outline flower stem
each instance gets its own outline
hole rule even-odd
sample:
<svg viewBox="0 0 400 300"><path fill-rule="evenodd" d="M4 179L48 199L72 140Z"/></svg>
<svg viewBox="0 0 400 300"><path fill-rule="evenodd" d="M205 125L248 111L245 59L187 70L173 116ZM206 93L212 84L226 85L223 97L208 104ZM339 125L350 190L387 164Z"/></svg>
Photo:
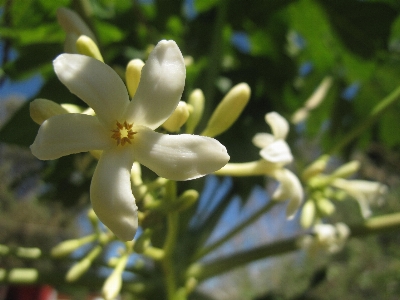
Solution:
<svg viewBox="0 0 400 300"><path fill-rule="evenodd" d="M173 266L173 257L172 257L176 243L179 223L179 214L176 212L171 212L167 214L168 229L167 234L163 249L164 250L164 254L163 258L161 262L164 272L166 285L167 295L167 299L174 300L175 298L177 286L176 281L176 275L175 270Z"/></svg>
<svg viewBox="0 0 400 300"><path fill-rule="evenodd" d="M333 154L338 152L346 146L355 138L358 136L369 127L387 110L398 100L400 99L400 86L394 90L394 91L381 101L374 107L370 113L368 118L352 130L346 135L345 135L343 139L334 145L327 154Z"/></svg>
<svg viewBox="0 0 400 300"><path fill-rule="evenodd" d="M301 235L300 235L272 243L230 255L221 259L216 259L205 264L195 263L190 266L186 274L187 278L193 277L200 281L207 279L248 263L261 259L286 253L300 249L300 246L297 242ZM349 226L352 237L361 237L366 235L392 231L400 229L400 213L394 213L371 218L359 224Z"/></svg>
<svg viewBox="0 0 400 300"><path fill-rule="evenodd" d="M221 238L210 245L203 248L196 252L192 260L195 261L203 257L223 244L228 240L254 222L259 218L265 213L269 211L277 202L272 200L255 212L235 227L229 232Z"/></svg>

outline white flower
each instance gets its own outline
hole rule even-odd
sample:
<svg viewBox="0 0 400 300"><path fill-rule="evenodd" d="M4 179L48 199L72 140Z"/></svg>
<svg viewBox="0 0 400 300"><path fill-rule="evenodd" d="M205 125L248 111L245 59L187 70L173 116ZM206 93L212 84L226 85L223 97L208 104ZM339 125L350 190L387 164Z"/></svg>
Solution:
<svg viewBox="0 0 400 300"><path fill-rule="evenodd" d="M346 224L342 223L338 223L334 225L328 224L318 224L314 226L311 235L307 235L300 240L300 245L308 250L309 254L313 256L320 250L322 250L331 254L336 253L342 250L347 240L350 235L350 230Z"/></svg>
<svg viewBox="0 0 400 300"><path fill-rule="evenodd" d="M94 150L103 151L93 176L90 189L90 195L94 211L103 223L108 227L122 240L132 240L138 227L137 210L131 188L130 172L134 159L161 176L173 180L185 180L197 178L218 170L228 162L229 158L225 147L213 138L185 134L181 135L171 135L161 134L153 131L164 122L175 109L183 91L185 79L185 66L181 52L174 41L160 41L151 53L142 71L140 82L132 101L129 101L127 90L121 78L107 65L93 58L76 54L62 54L55 59L54 68L59 80L70 90L95 110L96 116L72 113L53 116L43 123L31 148L33 154L40 159L45 160L55 159L69 154Z"/></svg>
<svg viewBox="0 0 400 300"><path fill-rule="evenodd" d="M273 194L272 199L277 201L290 199L289 203L286 210L286 214L288 219L292 219L296 213L301 204L303 200L304 195L302 186L297 176L286 168L281 168L283 169L278 169L272 172L271 176L272 176L281 183L280 184Z"/></svg>
<svg viewBox="0 0 400 300"><path fill-rule="evenodd" d="M287 121L281 116L275 112L271 112L267 114L266 113L265 118L266 122L271 126L272 134L266 133L258 133L254 136L253 140L253 144L261 149L260 154L263 159L278 166L282 166L286 165L291 162L292 162L293 158L291 151L288 145L285 140L289 130L289 125Z"/></svg>
<svg viewBox="0 0 400 300"><path fill-rule="evenodd" d="M360 207L363 218L368 218L372 213L370 208L370 204L382 204L384 195L389 191L387 186L378 182L369 181L363 180L349 180L338 178L332 182L332 186L343 190L348 193L348 195L354 198L358 203Z"/></svg>

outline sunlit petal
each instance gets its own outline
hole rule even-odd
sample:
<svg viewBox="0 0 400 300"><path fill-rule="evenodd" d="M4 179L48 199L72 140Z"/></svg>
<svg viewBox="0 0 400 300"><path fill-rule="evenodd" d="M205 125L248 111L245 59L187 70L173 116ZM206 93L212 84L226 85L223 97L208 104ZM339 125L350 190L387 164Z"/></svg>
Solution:
<svg viewBox="0 0 400 300"><path fill-rule="evenodd" d="M120 239L125 241L132 240L136 232L138 226L137 207L131 189L130 172L133 162L132 147L114 147L110 150L104 151L99 161L94 173L90 189L90 196L93 208L96 214L103 223Z"/></svg>
<svg viewBox="0 0 400 300"><path fill-rule="evenodd" d="M156 173L160 176L173 180L185 180L197 178L213 172L220 169L230 160L225 147L216 140L211 138L187 134L179 135L169 135L157 133L145 127L140 127L133 143L135 159Z"/></svg>
<svg viewBox="0 0 400 300"><path fill-rule="evenodd" d="M271 112L267 114L266 113L265 119L267 123L271 126L271 129L276 140L277 139L286 139L286 137L289 131L289 125L285 118L284 118L279 114L275 112Z"/></svg>
<svg viewBox="0 0 400 300"><path fill-rule="evenodd" d="M274 136L268 133L258 133L253 137L252 141L255 146L260 148L264 148L271 144L275 139Z"/></svg>
<svg viewBox="0 0 400 300"><path fill-rule="evenodd" d="M284 165L290 163L293 159L290 149L286 142L283 140L277 140L261 150L260 153L261 157L268 161L268 162L281 164Z"/></svg>
<svg viewBox="0 0 400 300"><path fill-rule="evenodd" d="M152 129L159 127L170 115L176 107L181 97L184 88L186 72L183 57L177 45L174 41L166 41L164 40L159 42L151 53L147 61L142 70L139 86L133 99L126 112L126 118L129 123L134 123L138 125L144 125Z"/></svg>
<svg viewBox="0 0 400 300"><path fill-rule="evenodd" d="M95 111L98 118L109 128L113 128L117 120L121 122L123 114L129 102L129 98L127 90L122 80L111 67L93 58L87 56L76 54L61 54L53 62L55 72L60 80L69 90L80 98L90 106Z"/></svg>
<svg viewBox="0 0 400 300"><path fill-rule="evenodd" d="M96 117L82 114L65 114L54 116L43 122L36 137L34 142L31 146L32 153L38 158L42 160L47 160L56 159L63 156L75 153L84 152L91 150L102 150L110 148L113 140L110 138L110 134L98 120Z"/></svg>

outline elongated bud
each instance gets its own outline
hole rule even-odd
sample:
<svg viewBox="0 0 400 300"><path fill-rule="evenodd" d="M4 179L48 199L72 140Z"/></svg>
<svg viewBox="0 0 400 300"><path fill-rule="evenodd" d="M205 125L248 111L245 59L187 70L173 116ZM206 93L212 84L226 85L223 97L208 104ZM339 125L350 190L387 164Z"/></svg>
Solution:
<svg viewBox="0 0 400 300"><path fill-rule="evenodd" d="M328 76L323 79L323 80L314 92L310 97L305 103L305 107L309 110L311 110L319 106L326 96L327 93L333 82L332 77Z"/></svg>
<svg viewBox="0 0 400 300"><path fill-rule="evenodd" d="M328 216L334 213L335 211L335 207L334 205L329 199L325 198L321 198L317 200L316 201L317 209L319 213L320 213L322 217Z"/></svg>
<svg viewBox="0 0 400 300"><path fill-rule="evenodd" d="M62 242L56 246L51 250L51 256L57 258L59 258L68 255L85 244L93 241L97 238L95 234L92 235L86 236L79 239L75 239L67 240Z"/></svg>
<svg viewBox="0 0 400 300"><path fill-rule="evenodd" d="M302 107L295 111L291 118L291 122L294 124L296 124L300 123L305 120L306 120L309 114L309 110L307 108L303 107Z"/></svg>
<svg viewBox="0 0 400 300"><path fill-rule="evenodd" d="M328 155L323 155L310 165L303 171L302 176L303 180L306 181L312 177L323 172L325 169L329 160L330 156Z"/></svg>
<svg viewBox="0 0 400 300"><path fill-rule="evenodd" d="M247 104L250 98L251 91L249 86L245 83L240 83L233 87L228 93L222 100L214 111L205 129L201 135L212 137L214 137L224 132L231 127L231 126L237 119Z"/></svg>
<svg viewBox="0 0 400 300"><path fill-rule="evenodd" d="M122 273L125 268L128 259L128 255L123 255L119 260L117 264L117 265L112 273L106 280L103 286L102 291L103 297L107 300L111 300L116 298L120 291L122 286Z"/></svg>
<svg viewBox="0 0 400 300"><path fill-rule="evenodd" d="M128 64L126 68L126 75L125 73L126 78L126 82L128 90L130 97L133 97L135 94L139 84L141 76L141 71L144 65L143 61L139 59L132 59Z"/></svg>
<svg viewBox="0 0 400 300"><path fill-rule="evenodd" d="M102 250L102 246L98 245L88 253L85 257L70 268L66 275L66 281L71 282L78 280L90 267L94 259L98 257Z"/></svg>
<svg viewBox="0 0 400 300"><path fill-rule="evenodd" d="M94 41L89 37L85 35L82 35L77 39L76 44L77 50L79 54L85 55L96 59L102 62L104 62L103 58L98 47Z"/></svg>
<svg viewBox="0 0 400 300"><path fill-rule="evenodd" d="M184 125L187 120L189 116L189 110L188 106L185 102L181 101L179 101L178 105L174 111L170 116L162 125L163 128L170 132L175 132L179 131L182 126Z"/></svg>
<svg viewBox="0 0 400 300"><path fill-rule="evenodd" d="M31 268L15 268L11 270L10 270L8 274L7 279L9 283L18 284L30 284L34 283L38 280L39 276L39 273L37 269Z"/></svg>
<svg viewBox="0 0 400 300"><path fill-rule="evenodd" d="M195 89L190 95L188 100L188 104L192 105L192 110L188 119L186 123L186 133L190 133L190 134L194 132L197 126L203 115L205 98L203 92L199 89Z"/></svg>
<svg viewBox="0 0 400 300"><path fill-rule="evenodd" d="M313 223L315 219L316 208L315 205L314 201L311 199L309 199L304 205L301 214L300 223L303 228L309 228Z"/></svg>
<svg viewBox="0 0 400 300"><path fill-rule="evenodd" d="M187 209L193 205L198 200L199 196L199 192L193 189L189 189L191 190L187 190L181 194L174 205L177 212L178 211L179 212Z"/></svg>
<svg viewBox="0 0 400 300"><path fill-rule="evenodd" d="M30 103L30 115L33 121L38 124L41 125L44 121L53 116L63 114L67 114L68 112L67 110L60 105L50 100L44 99L39 98L34 100Z"/></svg>
<svg viewBox="0 0 400 300"><path fill-rule="evenodd" d="M331 177L338 178L345 178L352 175L358 171L360 167L360 163L357 161L351 161L341 166L334 171L331 175Z"/></svg>

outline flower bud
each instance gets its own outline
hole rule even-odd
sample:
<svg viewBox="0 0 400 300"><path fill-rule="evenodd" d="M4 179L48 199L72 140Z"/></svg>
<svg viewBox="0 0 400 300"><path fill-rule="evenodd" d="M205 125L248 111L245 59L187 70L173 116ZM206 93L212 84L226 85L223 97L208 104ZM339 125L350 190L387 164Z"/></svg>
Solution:
<svg viewBox="0 0 400 300"><path fill-rule="evenodd" d="M320 213L322 217L328 216L334 213L335 211L335 207L334 205L329 199L325 198L320 198L316 200L316 204L318 212Z"/></svg>
<svg viewBox="0 0 400 300"><path fill-rule="evenodd" d="M44 99L38 98L40 99L36 99L30 103L30 115L33 121L40 125L46 120L51 117L57 115L63 114L67 114L68 112L67 110L60 105L50 100Z"/></svg>
<svg viewBox="0 0 400 300"><path fill-rule="evenodd" d="M237 119L247 104L250 98L251 91L249 86L245 83L241 83L234 86L227 94L222 100L214 111L205 129L201 135L212 137L214 137L224 132L231 127L231 126Z"/></svg>
<svg viewBox="0 0 400 300"><path fill-rule="evenodd" d="M39 276L39 273L37 269L29 268L15 268L10 270L8 274L7 279L9 283L18 284L30 284L34 283L38 280Z"/></svg>
<svg viewBox="0 0 400 300"><path fill-rule="evenodd" d="M302 179L305 181L318 174L319 174L324 171L330 158L330 156L328 155L323 155L315 161L304 170L302 174Z"/></svg>
<svg viewBox="0 0 400 300"><path fill-rule="evenodd" d="M125 256L120 257L118 261L117 265L112 273L106 280L104 283L102 290L103 297L107 300L115 299L119 293L121 289L122 285L122 273L125 268L128 259L128 255L123 255Z"/></svg>
<svg viewBox="0 0 400 300"><path fill-rule="evenodd" d="M185 210L192 206L198 199L199 197L199 193L195 190L191 189L184 192L183 192L177 200L176 204L174 204L176 211L180 212L181 211Z"/></svg>
<svg viewBox="0 0 400 300"><path fill-rule="evenodd" d="M190 95L188 100L188 104L190 104L193 108L188 119L186 123L186 133L193 133L198 124L202 117L204 109L204 103L205 101L203 92L199 89L195 89Z"/></svg>
<svg viewBox="0 0 400 300"><path fill-rule="evenodd" d="M351 161L341 166L334 171L331 175L331 177L336 178L345 178L352 175L358 171L360 167L360 163L357 161Z"/></svg>
<svg viewBox="0 0 400 300"><path fill-rule="evenodd" d="M132 59L128 64L126 68L126 75L125 73L126 79L126 83L130 97L133 97L135 94L139 84L141 76L141 71L144 65L143 61L139 59Z"/></svg>
<svg viewBox="0 0 400 300"><path fill-rule="evenodd" d="M78 262L70 268L66 275L66 281L71 282L78 280L90 267L94 259L98 257L100 254L102 250L102 246L98 245L90 251L82 260Z"/></svg>
<svg viewBox="0 0 400 300"><path fill-rule="evenodd" d="M300 219L300 223L303 228L309 228L313 223L315 219L316 208L315 205L314 201L311 199L309 199L304 205L302 210Z"/></svg>
<svg viewBox="0 0 400 300"><path fill-rule="evenodd" d="M102 62L104 62L103 58L98 47L94 41L89 37L84 35L82 35L77 39L76 43L76 47L79 54L85 55L96 59Z"/></svg>
<svg viewBox="0 0 400 300"><path fill-rule="evenodd" d="M169 117L162 125L167 131L172 132L176 132L180 130L180 129L187 120L189 116L189 111L188 106L185 102L181 101L178 104L178 105L174 111Z"/></svg>
<svg viewBox="0 0 400 300"><path fill-rule="evenodd" d="M81 238L79 239L75 239L67 240L62 242L56 246L51 250L51 256L57 258L59 258L67 255L71 253L85 244L91 242L95 240L96 236L97 235L93 234Z"/></svg>

